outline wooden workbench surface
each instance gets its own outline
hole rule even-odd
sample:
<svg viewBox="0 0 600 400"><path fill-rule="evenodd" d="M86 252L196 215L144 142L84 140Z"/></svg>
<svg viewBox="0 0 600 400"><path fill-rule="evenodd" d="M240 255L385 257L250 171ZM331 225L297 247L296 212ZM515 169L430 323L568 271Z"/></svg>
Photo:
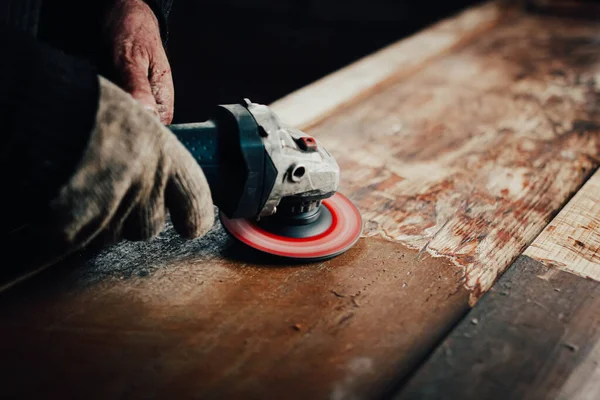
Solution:
<svg viewBox="0 0 600 400"><path fill-rule="evenodd" d="M364 236L353 249L333 260L305 265L284 265L248 250L227 237L218 223L205 238L182 241L170 228L150 243L122 243L96 254L81 254L16 285L7 285L0 295L1 353L8 362L2 363L0 396L36 397L60 394L67 397L105 398L298 399L371 399L389 395L405 387L418 398L437 382L444 365L444 338L463 334L468 325L452 330L470 310L486 316L478 302L519 256L508 280L519 274L536 289L536 273L546 268L569 276L559 281L580 291L595 290L595 282L578 286L570 281L598 277L597 258L558 251L565 236L583 244L597 236L579 236L577 227L564 227L566 217L547 225L598 168L600 122L598 76L600 72L600 26L591 22L521 14L490 3L470 10L366 58L272 105L283 119L318 137L339 161L342 172L341 191L355 202L365 218ZM454 390L474 372L465 366L462 374L445 374L443 384ZM506 305L517 312L525 294ZM522 273L523 257L537 265ZM479 340L471 348L485 353L486 343ZM455 350L469 355L469 342ZM458 397L477 393L475 385Z"/></svg>

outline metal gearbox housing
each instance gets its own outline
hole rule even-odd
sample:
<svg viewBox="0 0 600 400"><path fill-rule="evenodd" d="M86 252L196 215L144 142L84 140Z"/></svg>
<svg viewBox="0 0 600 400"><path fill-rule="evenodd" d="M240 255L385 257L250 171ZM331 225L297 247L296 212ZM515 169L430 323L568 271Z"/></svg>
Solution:
<svg viewBox="0 0 600 400"><path fill-rule="evenodd" d="M257 218L267 217L279 212L295 214L309 213L320 205L321 200L329 197L337 192L340 178L340 169L335 159L321 144L317 139L297 129L285 125L269 107L245 100L245 105L256 121L265 150L269 156L277 172L276 180Z"/></svg>

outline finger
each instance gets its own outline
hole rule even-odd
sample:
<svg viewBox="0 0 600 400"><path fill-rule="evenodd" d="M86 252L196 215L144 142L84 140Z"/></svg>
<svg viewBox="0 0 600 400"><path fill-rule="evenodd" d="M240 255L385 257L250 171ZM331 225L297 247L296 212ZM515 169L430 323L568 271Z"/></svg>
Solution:
<svg viewBox="0 0 600 400"><path fill-rule="evenodd" d="M164 197L168 178L168 174L165 172L170 161L165 157L160 157L157 164L151 168L147 165L147 172L143 178L145 182L145 189L141 192L135 207L129 215L123 225L122 234L125 239L133 241L141 241L151 239L158 235L164 226L166 218Z"/></svg>
<svg viewBox="0 0 600 400"><path fill-rule="evenodd" d="M139 205L134 209L125 222L123 229L123 237L128 240L133 241L140 241L149 240L157 236L162 230L166 221L164 199L164 194L162 190L149 198L147 202Z"/></svg>
<svg viewBox="0 0 600 400"><path fill-rule="evenodd" d="M209 187L203 171L186 149L175 139L170 153L174 162L174 169L166 188L165 197L166 205L169 210L174 228L184 238L196 238L204 235L212 228L214 221L214 208Z"/></svg>
<svg viewBox="0 0 600 400"><path fill-rule="evenodd" d="M121 200L108 225L95 240L94 246L102 247L114 244L123 239L125 224L140 202L142 195L141 190L139 185L133 185L128 190Z"/></svg>
<svg viewBox="0 0 600 400"><path fill-rule="evenodd" d="M112 220L118 213L117 201L121 196L122 186L103 179L96 180L92 186L84 183L95 177L89 175L87 170L83 169L74 176L71 184L65 186L58 197L52 202L48 215L42 223L46 230L53 233L48 239L48 243L52 242L51 246L55 246L58 249L66 248L73 249L79 249L85 246L110 225ZM101 192L104 196L97 196Z"/></svg>
<svg viewBox="0 0 600 400"><path fill-rule="evenodd" d="M151 90L157 105L157 109L162 123L166 125L170 124L173 120L174 108L174 87L170 64L163 48L161 44L157 44L157 48L154 52L150 68L150 72L149 79Z"/></svg>
<svg viewBox="0 0 600 400"><path fill-rule="evenodd" d="M120 56L116 66L122 88L126 91L149 111L158 115L158 108L149 80L149 70L150 64L149 57L142 52L132 49L128 53Z"/></svg>

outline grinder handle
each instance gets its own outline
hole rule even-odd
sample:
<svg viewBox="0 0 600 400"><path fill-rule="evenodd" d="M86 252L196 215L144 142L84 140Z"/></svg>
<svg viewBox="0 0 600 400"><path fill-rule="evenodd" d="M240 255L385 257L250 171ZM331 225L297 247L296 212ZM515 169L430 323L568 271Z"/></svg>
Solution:
<svg viewBox="0 0 600 400"><path fill-rule="evenodd" d="M201 167L211 188L215 187L218 177L220 173L219 168L222 163L218 154L219 146L219 131L214 120L209 120L205 122L196 123L174 124L167 126L192 155Z"/></svg>
<svg viewBox="0 0 600 400"><path fill-rule="evenodd" d="M216 106L213 117L205 122L180 124L173 124L167 126L194 157L203 170L210 188L214 204L229 218L250 218L258 216L273 188L277 175L277 171L264 147L256 120L246 107L238 104Z"/></svg>

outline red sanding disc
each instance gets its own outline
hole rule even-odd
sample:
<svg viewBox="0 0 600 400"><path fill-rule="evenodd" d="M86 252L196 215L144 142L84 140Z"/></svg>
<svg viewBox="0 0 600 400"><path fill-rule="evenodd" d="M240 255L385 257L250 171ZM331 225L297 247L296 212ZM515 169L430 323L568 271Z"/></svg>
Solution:
<svg viewBox="0 0 600 400"><path fill-rule="evenodd" d="M322 205L328 209L331 214L331 224L326 231L315 236L303 238L293 238L277 235L266 231L260 227L253 221L242 219L231 220L221 213L221 221L226 230L236 238L247 245L260 251L279 256L297 259L318 260L334 257L346 251L354 245L362 233L362 218L359 211L351 201L341 194L337 193L330 198L323 200Z"/></svg>

